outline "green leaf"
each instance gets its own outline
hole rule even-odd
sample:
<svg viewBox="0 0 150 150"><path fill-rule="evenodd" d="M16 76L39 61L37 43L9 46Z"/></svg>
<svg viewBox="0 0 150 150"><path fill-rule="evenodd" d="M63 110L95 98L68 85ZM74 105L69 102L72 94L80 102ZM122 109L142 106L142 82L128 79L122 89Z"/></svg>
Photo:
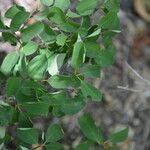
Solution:
<svg viewBox="0 0 150 150"><path fill-rule="evenodd" d="M89 65L85 67L84 66L83 73L86 77L96 78L99 78L100 76L101 69L100 68L98 65Z"/></svg>
<svg viewBox="0 0 150 150"><path fill-rule="evenodd" d="M66 22L66 20L65 16L63 12L60 8L56 7L52 7L49 12L48 18L53 22L59 25L62 24Z"/></svg>
<svg viewBox="0 0 150 150"><path fill-rule="evenodd" d="M5 136L6 128L1 126L0 127L0 139L3 139Z"/></svg>
<svg viewBox="0 0 150 150"><path fill-rule="evenodd" d="M79 41L77 41L74 46L73 51L72 57L71 60L71 66L76 69L81 67L82 66L85 59L85 50L83 42Z"/></svg>
<svg viewBox="0 0 150 150"><path fill-rule="evenodd" d="M80 0L78 4L77 5L76 9L79 14L83 16L86 16L92 14L95 8L97 7L99 0Z"/></svg>
<svg viewBox="0 0 150 150"><path fill-rule="evenodd" d="M99 54L100 49L99 45L94 41L85 41L84 44L86 51L86 56L90 58L94 58L97 57L98 52Z"/></svg>
<svg viewBox="0 0 150 150"><path fill-rule="evenodd" d="M38 80L42 79L47 69L48 64L47 59L47 58L44 54L40 54L42 55L39 55L35 57L29 62L28 67L28 73L31 78Z"/></svg>
<svg viewBox="0 0 150 150"><path fill-rule="evenodd" d="M12 19L20 10L17 6L18 5L14 5L8 9L5 14L5 17Z"/></svg>
<svg viewBox="0 0 150 150"><path fill-rule="evenodd" d="M30 150L27 148L22 146L21 145L19 150Z"/></svg>
<svg viewBox="0 0 150 150"><path fill-rule="evenodd" d="M3 38L5 42L9 42L11 45L16 46L17 44L17 39L12 33L8 32L2 32L2 38Z"/></svg>
<svg viewBox="0 0 150 150"><path fill-rule="evenodd" d="M89 150L90 148L93 144L91 141L86 141L81 143L74 149L77 150Z"/></svg>
<svg viewBox="0 0 150 150"><path fill-rule="evenodd" d="M57 92L50 94L46 94L41 97L42 101L46 103L51 106L53 106L54 112L54 113L58 112L62 114L72 115L77 113L82 110L85 106L85 101L84 103L83 98L79 97L72 98L72 99L67 96L65 92Z"/></svg>
<svg viewBox="0 0 150 150"><path fill-rule="evenodd" d="M53 75L51 76L59 74L59 70L62 66L64 62L64 60L66 56L66 54L64 53L60 54L54 55L53 56L49 58L51 60L49 64L47 69L50 75Z"/></svg>
<svg viewBox="0 0 150 150"><path fill-rule="evenodd" d="M36 15L34 15L34 18L39 21L43 21L41 20L46 19L49 14L49 7L45 7L45 9L40 12L36 13Z"/></svg>
<svg viewBox="0 0 150 150"><path fill-rule="evenodd" d="M84 81L82 81L81 84L81 90L84 96L86 97L90 96L93 101L101 101L102 97L102 95L100 91L93 86L88 83L87 83Z"/></svg>
<svg viewBox="0 0 150 150"><path fill-rule="evenodd" d="M30 41L29 41L26 45L21 48L20 51L24 53L26 55L24 56L33 55L31 54L35 53L38 48L38 44L34 42Z"/></svg>
<svg viewBox="0 0 150 150"><path fill-rule="evenodd" d="M86 16L82 17L82 23L81 21L82 28L86 29L87 31L91 26L91 21L90 16Z"/></svg>
<svg viewBox="0 0 150 150"><path fill-rule="evenodd" d="M73 115L79 112L84 109L85 105L85 103L82 98L78 97L74 97L76 98L66 100L62 105L61 107L61 111L66 114L69 115Z"/></svg>
<svg viewBox="0 0 150 150"><path fill-rule="evenodd" d="M128 136L129 129L127 128L124 129L118 132L114 133L109 136L109 141L110 141L115 144L121 142L123 142L125 139L126 141L126 139Z"/></svg>
<svg viewBox="0 0 150 150"><path fill-rule="evenodd" d="M53 124L49 126L47 130L46 137L46 142L52 142L52 143L56 142L61 139L63 138L64 134L64 133L61 127L57 124Z"/></svg>
<svg viewBox="0 0 150 150"><path fill-rule="evenodd" d="M113 64L114 64L115 60L114 51L113 53L114 50L110 48L111 49L106 50L108 49L100 49L102 50L98 52L100 53L98 53L96 58L95 59L96 63L102 67L107 67Z"/></svg>
<svg viewBox="0 0 150 150"><path fill-rule="evenodd" d="M25 112L20 112L19 115L18 119L18 123L21 127L25 128L29 128L33 126L33 124L29 115Z"/></svg>
<svg viewBox="0 0 150 150"><path fill-rule="evenodd" d="M23 108L25 109L28 114L39 116L47 116L49 112L49 105L46 104L48 103L38 102L29 102L31 103L26 103L22 104Z"/></svg>
<svg viewBox="0 0 150 150"><path fill-rule="evenodd" d="M49 84L54 88L59 88L57 89L62 88L68 88L79 87L80 85L80 80L75 76L71 76L59 75L55 75L51 77L48 81Z"/></svg>
<svg viewBox="0 0 150 150"><path fill-rule="evenodd" d="M41 100L49 105L53 106L57 105L61 105L66 102L66 101L68 98L67 94L65 94L67 93L63 91L59 91L57 92L51 93L47 93L43 95L42 94Z"/></svg>
<svg viewBox="0 0 150 150"><path fill-rule="evenodd" d="M104 4L105 8L109 11L111 10L112 11L118 12L120 7L120 0L105 0Z"/></svg>
<svg viewBox="0 0 150 150"><path fill-rule="evenodd" d="M0 107L0 126L6 126L12 123L15 110L13 110L15 109L9 106L10 105L3 103L5 104L1 104Z"/></svg>
<svg viewBox="0 0 150 150"><path fill-rule="evenodd" d="M23 11L19 11L13 18L11 22L10 27L13 32L16 32L20 27L24 22L25 24L25 22L29 17L30 13Z"/></svg>
<svg viewBox="0 0 150 150"><path fill-rule="evenodd" d="M84 115L79 118L79 124L81 129L84 134L88 139L93 141L99 143L103 140L102 136L102 132L100 128L96 127L95 123L91 115L87 114Z"/></svg>
<svg viewBox="0 0 150 150"><path fill-rule="evenodd" d="M17 138L18 138L22 141L29 144L37 144L38 142L38 138L39 134L37 129L33 128L18 128L17 131Z"/></svg>
<svg viewBox="0 0 150 150"><path fill-rule="evenodd" d="M120 28L120 24L119 19L116 12L112 11L108 12L104 17L103 16L99 23L99 27L104 29L119 30Z"/></svg>
<svg viewBox="0 0 150 150"><path fill-rule="evenodd" d="M62 34L57 35L56 39L56 43L61 46L65 46L64 45L66 41L67 37L65 34L61 33Z"/></svg>
<svg viewBox="0 0 150 150"><path fill-rule="evenodd" d="M87 36L89 38L97 36L99 36L101 32L101 29L98 29L92 33L91 34Z"/></svg>
<svg viewBox="0 0 150 150"><path fill-rule="evenodd" d="M0 17L0 29L5 29L5 26L1 18L1 15Z"/></svg>
<svg viewBox="0 0 150 150"><path fill-rule="evenodd" d="M78 14L73 12L69 9L66 15L67 16L70 18L79 18L81 16L79 15Z"/></svg>
<svg viewBox="0 0 150 150"><path fill-rule="evenodd" d="M10 53L5 57L5 58L2 63L1 68L0 66L0 70L3 74L7 75L11 74L12 70L18 61L19 59L19 53L15 51Z"/></svg>
<svg viewBox="0 0 150 150"><path fill-rule="evenodd" d="M43 5L50 6L54 3L54 0L41 0L41 2Z"/></svg>
<svg viewBox="0 0 150 150"><path fill-rule="evenodd" d="M70 0L55 0L54 6L59 8L63 11L66 11L68 8L70 4Z"/></svg>
<svg viewBox="0 0 150 150"><path fill-rule="evenodd" d="M45 144L46 150L61 150L62 149L62 145L59 143L50 143L46 145Z"/></svg>
<svg viewBox="0 0 150 150"><path fill-rule="evenodd" d="M59 28L63 31L68 32L72 32L70 33L74 32L77 33L80 26L78 23L72 21L68 21L64 23L59 25Z"/></svg>
<svg viewBox="0 0 150 150"><path fill-rule="evenodd" d="M19 78L15 77L12 77L8 79L6 85L6 92L8 96L15 96L21 84L21 80Z"/></svg>
<svg viewBox="0 0 150 150"><path fill-rule="evenodd" d="M56 33L52 30L48 24L44 24L44 29L41 33L40 36L43 41L43 42L47 43L51 43L50 44L55 42L56 40Z"/></svg>
<svg viewBox="0 0 150 150"><path fill-rule="evenodd" d="M38 35L43 31L44 27L43 23L39 22L37 22L33 24L24 29L23 29L21 33L22 33L22 38L23 42L27 42L34 38L34 37Z"/></svg>
<svg viewBox="0 0 150 150"><path fill-rule="evenodd" d="M27 63L27 61L25 56L22 52L20 58L20 59L18 63L19 63L18 66L18 71L20 75L24 78L28 77Z"/></svg>

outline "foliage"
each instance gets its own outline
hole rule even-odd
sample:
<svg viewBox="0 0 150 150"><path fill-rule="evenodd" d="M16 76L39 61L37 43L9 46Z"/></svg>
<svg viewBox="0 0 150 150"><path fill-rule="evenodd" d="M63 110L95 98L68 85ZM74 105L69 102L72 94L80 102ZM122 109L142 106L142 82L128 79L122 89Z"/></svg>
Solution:
<svg viewBox="0 0 150 150"><path fill-rule="evenodd" d="M89 83L87 82L87 78L100 78L102 69L113 64L115 60L115 51L112 42L112 38L119 30L119 20L117 15L120 3L119 0L104 0L103 15L96 24L92 24L90 18L100 4L100 0L80 0L78 3L74 12L69 9L70 4L70 0L41 0L41 2L44 6L44 10L35 12L31 14L22 7L17 5L12 6L5 14L5 17L11 20L10 26L6 26L3 22L2 17L0 20L0 30L2 33L2 39L4 42L8 42L12 45L20 45L19 50L16 50L8 54L3 61L0 68L1 76L6 76L6 99L0 100L0 125L4 127L0 127L0 143L5 145L14 140L18 150L25 150L32 149L34 144L38 146L33 148L34 149L41 147L50 150L60 150L63 146L63 142L61 140L64 136L64 132L60 125L51 123L47 130L43 131L34 127L33 119L36 117L47 117L50 115L54 117L62 117L66 115L73 115L81 111L85 108L87 99L98 102L102 101L102 92ZM112 134L106 139L101 128L97 127L94 120L90 114L84 114L79 119L79 125L85 137L83 141L78 146L73 149L78 150L86 150L97 145L102 146L105 150L117 149L116 144L125 140L128 134L128 129ZM9 135L6 131L6 127L15 125L17 123L16 137ZM37 20L32 24L28 24L28 22L32 18Z"/></svg>

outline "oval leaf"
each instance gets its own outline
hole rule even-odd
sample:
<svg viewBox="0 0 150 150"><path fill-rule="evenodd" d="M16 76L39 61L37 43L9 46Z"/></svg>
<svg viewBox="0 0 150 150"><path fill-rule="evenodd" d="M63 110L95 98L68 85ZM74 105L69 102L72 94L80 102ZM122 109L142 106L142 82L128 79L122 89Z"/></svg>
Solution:
<svg viewBox="0 0 150 150"><path fill-rule="evenodd" d="M22 38L23 42L27 42L31 40L33 38L39 34L43 31L44 27L43 23L39 22L37 22L33 24L24 29L23 29L21 33L22 33Z"/></svg>
<svg viewBox="0 0 150 150"><path fill-rule="evenodd" d="M52 143L56 142L61 139L63 138L64 134L64 133L61 127L57 124L53 124L49 126L47 130L46 137L46 142L52 142Z"/></svg>
<svg viewBox="0 0 150 150"><path fill-rule="evenodd" d="M47 69L48 64L47 59L48 58L44 55L39 55L35 57L29 62L28 67L28 73L31 78L38 80L42 79Z"/></svg>
<svg viewBox="0 0 150 150"><path fill-rule="evenodd" d="M102 95L100 91L88 83L87 83L84 81L82 81L81 84L81 90L84 96L86 97L90 96L93 101L100 101L102 99Z"/></svg>
<svg viewBox="0 0 150 150"><path fill-rule="evenodd" d="M7 55L3 61L3 62L0 69L3 74L8 75L9 75L16 64L18 62L19 58L19 53L15 51L16 52L12 52Z"/></svg>
<svg viewBox="0 0 150 150"><path fill-rule="evenodd" d="M16 32L20 27L24 22L25 24L25 22L28 18L30 14L30 13L23 11L19 11L14 17L11 22L10 27L13 32Z"/></svg>
<svg viewBox="0 0 150 150"><path fill-rule="evenodd" d="M120 142L124 142L122 141L126 140L126 137L127 139L129 129L127 128L124 129L118 132L114 133L110 135L109 140L110 141L115 144Z"/></svg>
<svg viewBox="0 0 150 150"><path fill-rule="evenodd" d="M85 58L85 53L84 44L81 42L79 42L77 41L74 46L73 52L71 60L71 66L76 69L82 66L83 63Z"/></svg>
<svg viewBox="0 0 150 150"><path fill-rule="evenodd" d="M38 143L38 139L39 133L38 135L38 130L33 128L18 128L17 131L17 138L18 138L22 141L29 144L37 144Z"/></svg>
<svg viewBox="0 0 150 150"><path fill-rule="evenodd" d="M102 141L102 132L100 128L96 127L95 123L91 115L87 114L84 115L79 118L79 124L81 129L84 134L88 139L93 141L99 143Z"/></svg>

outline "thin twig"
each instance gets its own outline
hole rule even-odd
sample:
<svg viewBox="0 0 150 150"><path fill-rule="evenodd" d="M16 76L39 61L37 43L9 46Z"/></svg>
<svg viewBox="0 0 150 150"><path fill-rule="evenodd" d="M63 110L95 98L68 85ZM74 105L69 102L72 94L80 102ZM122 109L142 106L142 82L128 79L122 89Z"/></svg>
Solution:
<svg viewBox="0 0 150 150"><path fill-rule="evenodd" d="M117 88L124 90L133 92L138 93L142 93L146 91L141 90L137 90L130 88L127 86L123 87L125 86L117 86Z"/></svg>
<svg viewBox="0 0 150 150"><path fill-rule="evenodd" d="M126 62L125 63L130 70L139 78L146 83L150 85L150 81L144 78L134 69Z"/></svg>

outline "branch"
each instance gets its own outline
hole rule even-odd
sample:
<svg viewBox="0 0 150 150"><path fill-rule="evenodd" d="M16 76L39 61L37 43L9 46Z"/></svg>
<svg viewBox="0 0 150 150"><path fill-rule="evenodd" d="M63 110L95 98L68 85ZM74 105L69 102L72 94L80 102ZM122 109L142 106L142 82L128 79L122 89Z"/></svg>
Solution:
<svg viewBox="0 0 150 150"><path fill-rule="evenodd" d="M124 90L133 92L138 93L142 93L146 91L140 90L136 90L128 87L128 84L127 86L123 87L125 86L117 86L117 88Z"/></svg>
<svg viewBox="0 0 150 150"><path fill-rule="evenodd" d="M135 70L126 62L125 63L130 70L140 79L146 83L150 85L150 81L144 78Z"/></svg>

